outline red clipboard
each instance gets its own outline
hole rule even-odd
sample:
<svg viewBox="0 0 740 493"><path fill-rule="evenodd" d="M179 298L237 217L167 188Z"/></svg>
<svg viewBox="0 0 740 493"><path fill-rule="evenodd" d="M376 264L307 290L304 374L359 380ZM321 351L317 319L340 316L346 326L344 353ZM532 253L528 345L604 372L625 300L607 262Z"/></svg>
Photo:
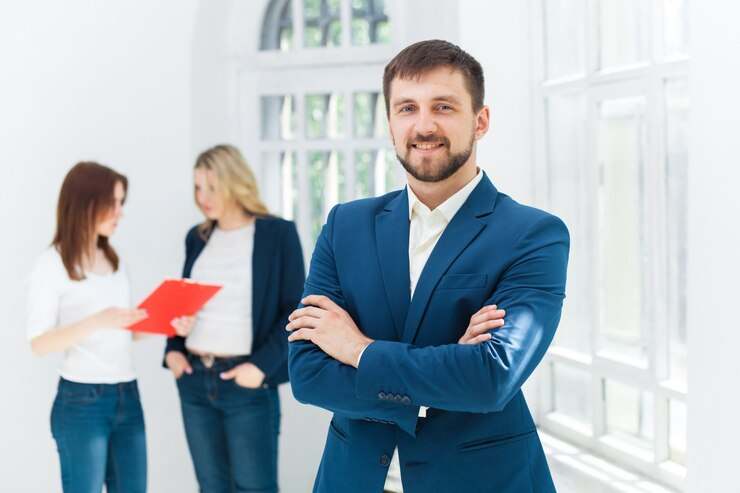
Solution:
<svg viewBox="0 0 740 493"><path fill-rule="evenodd" d="M128 327L131 331L163 334L169 337L173 337L176 333L170 322L177 317L195 315L223 286L201 283L187 279L167 279L162 282L146 299L139 304L138 308L147 310L148 317Z"/></svg>

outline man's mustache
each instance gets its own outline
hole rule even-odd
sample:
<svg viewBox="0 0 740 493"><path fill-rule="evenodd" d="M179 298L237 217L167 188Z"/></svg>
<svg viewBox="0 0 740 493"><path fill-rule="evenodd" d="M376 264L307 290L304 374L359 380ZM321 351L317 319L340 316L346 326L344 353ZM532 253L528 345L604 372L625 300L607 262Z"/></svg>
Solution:
<svg viewBox="0 0 740 493"><path fill-rule="evenodd" d="M430 144L441 144L445 145L449 147L449 141L446 137L435 135L416 135L413 139L409 140L406 147L410 147L414 145L419 143Z"/></svg>

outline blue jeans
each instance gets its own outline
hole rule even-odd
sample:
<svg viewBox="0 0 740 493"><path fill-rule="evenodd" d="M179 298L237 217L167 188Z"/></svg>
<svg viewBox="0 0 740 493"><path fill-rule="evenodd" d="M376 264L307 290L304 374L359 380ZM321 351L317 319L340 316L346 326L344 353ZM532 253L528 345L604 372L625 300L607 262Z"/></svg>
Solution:
<svg viewBox="0 0 740 493"><path fill-rule="evenodd" d="M277 476L277 452L280 417L279 398L276 387L262 387L254 389L243 388L233 380L222 380L218 375L246 361L247 357L217 359L212 368L206 368L197 356L188 355L193 371L192 375L184 374L177 380L186 435L201 493L219 493L250 492L273 493L278 491Z"/></svg>
<svg viewBox="0 0 740 493"><path fill-rule="evenodd" d="M144 493L146 489L147 464L144 420L136 381L113 384L91 384L71 382L62 378L59 382L57 395L54 402L51 415L52 434L56 442L60 459L63 491L67 493L100 493L105 483L107 493Z"/></svg>

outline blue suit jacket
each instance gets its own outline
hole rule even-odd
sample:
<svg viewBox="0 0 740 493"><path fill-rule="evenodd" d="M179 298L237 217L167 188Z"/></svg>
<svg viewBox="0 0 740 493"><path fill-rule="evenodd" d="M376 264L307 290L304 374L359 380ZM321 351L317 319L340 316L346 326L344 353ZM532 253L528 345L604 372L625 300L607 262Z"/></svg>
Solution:
<svg viewBox="0 0 740 493"><path fill-rule="evenodd" d="M310 342L289 343L289 371L296 399L334 411L314 491L332 493L376 493L382 490L390 455L398 447L405 493L454 492L554 492L547 463L532 419L520 389L544 355L558 324L564 294L569 238L565 225L557 218L542 211L519 204L497 190L485 176L443 232L420 277L414 296L410 301L408 249L409 228L408 201L406 190L336 206L330 213L316 245L304 294L325 294L344 308L367 336L376 340L366 348L358 369L337 362ZM492 340L476 345L457 345L473 313L492 302L506 310L506 325L492 332ZM417 418L421 405L430 407L426 418Z"/></svg>
<svg viewBox="0 0 740 493"><path fill-rule="evenodd" d="M272 386L288 381L287 360L287 334L285 328L290 314L298 305L305 278L304 266L300 242L294 223L274 217L262 217L256 219L252 265L252 316L253 338L252 352L249 359L253 363L265 373L265 383ZM189 278L195 261L206 246L206 241L195 226L186 235L186 258L182 274L183 278ZM168 339L165 352L175 350L186 353L185 338L178 336Z"/></svg>

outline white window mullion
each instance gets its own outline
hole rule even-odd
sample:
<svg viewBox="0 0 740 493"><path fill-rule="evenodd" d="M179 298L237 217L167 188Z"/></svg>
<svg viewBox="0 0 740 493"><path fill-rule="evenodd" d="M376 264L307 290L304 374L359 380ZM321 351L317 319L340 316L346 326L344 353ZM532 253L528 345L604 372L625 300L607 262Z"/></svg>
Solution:
<svg viewBox="0 0 740 493"><path fill-rule="evenodd" d="M305 28L305 24L303 8L303 0L290 0L292 3L291 8L292 10L295 50L300 52L304 51L305 42L304 38Z"/></svg>
<svg viewBox="0 0 740 493"><path fill-rule="evenodd" d="M341 46L346 49L352 46L352 4L351 0L342 0L340 7L340 13L342 29L341 40Z"/></svg>

